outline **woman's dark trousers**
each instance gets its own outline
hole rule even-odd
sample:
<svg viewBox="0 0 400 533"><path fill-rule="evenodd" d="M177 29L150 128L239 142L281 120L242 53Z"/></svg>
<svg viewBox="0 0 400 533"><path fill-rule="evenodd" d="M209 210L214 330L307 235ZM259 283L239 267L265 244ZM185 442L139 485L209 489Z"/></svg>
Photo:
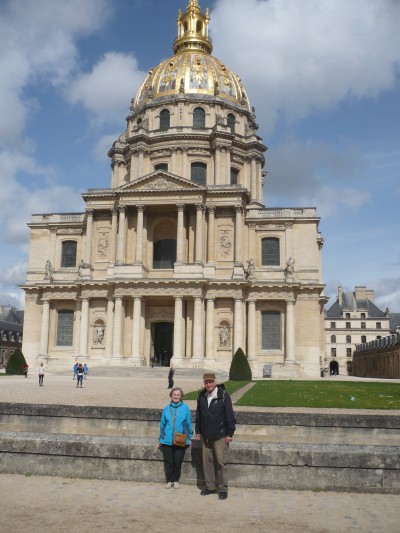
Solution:
<svg viewBox="0 0 400 533"><path fill-rule="evenodd" d="M163 454L166 474L166 482L178 482L180 478L181 474L181 468L185 453L185 447L174 446L170 446L163 444L162 447Z"/></svg>

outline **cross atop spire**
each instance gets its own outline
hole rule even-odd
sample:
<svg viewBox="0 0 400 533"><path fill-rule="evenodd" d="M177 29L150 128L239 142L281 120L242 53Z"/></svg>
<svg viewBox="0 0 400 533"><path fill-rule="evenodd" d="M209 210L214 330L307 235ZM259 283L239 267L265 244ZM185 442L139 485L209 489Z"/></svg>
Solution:
<svg viewBox="0 0 400 533"><path fill-rule="evenodd" d="M208 35L208 27L210 19L210 13L208 7L205 13L202 12L197 0L189 0L189 3L185 13L182 14L181 10L178 11L178 17L177 21L178 25L178 36L174 43L174 50L175 54L186 51L195 50L209 54L212 52L212 42Z"/></svg>

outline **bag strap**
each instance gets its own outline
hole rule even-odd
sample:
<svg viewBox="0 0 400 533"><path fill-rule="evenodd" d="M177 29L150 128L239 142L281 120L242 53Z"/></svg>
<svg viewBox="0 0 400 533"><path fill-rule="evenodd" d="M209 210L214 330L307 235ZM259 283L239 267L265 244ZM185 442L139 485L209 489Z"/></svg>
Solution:
<svg viewBox="0 0 400 533"><path fill-rule="evenodd" d="M170 410L171 418L172 422L173 432L175 432L175 424L176 412L174 417L172 413L172 408L170 404Z"/></svg>

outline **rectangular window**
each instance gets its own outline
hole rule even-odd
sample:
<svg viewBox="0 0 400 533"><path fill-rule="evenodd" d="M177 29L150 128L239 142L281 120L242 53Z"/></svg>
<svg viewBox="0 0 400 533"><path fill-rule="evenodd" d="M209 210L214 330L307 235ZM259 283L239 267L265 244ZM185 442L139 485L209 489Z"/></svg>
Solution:
<svg viewBox="0 0 400 533"><path fill-rule="evenodd" d="M382 323L378 322L376 324L376 329L381 329L381 324Z"/></svg>
<svg viewBox="0 0 400 533"><path fill-rule="evenodd" d="M350 322L346 322L346 329L351 329L351 323Z"/></svg>
<svg viewBox="0 0 400 533"><path fill-rule="evenodd" d="M331 357L336 357L336 348L331 348Z"/></svg>
<svg viewBox="0 0 400 533"><path fill-rule="evenodd" d="M336 322L331 322L330 325L331 328L334 329L336 328Z"/></svg>
<svg viewBox="0 0 400 533"><path fill-rule="evenodd" d="M274 311L266 311L262 313L262 350L277 350L281 349L281 313Z"/></svg>
<svg viewBox="0 0 400 533"><path fill-rule="evenodd" d="M366 322L361 322L361 329L366 329Z"/></svg>
<svg viewBox="0 0 400 533"><path fill-rule="evenodd" d="M361 336L361 343L366 343L367 341L366 336Z"/></svg>
<svg viewBox="0 0 400 533"><path fill-rule="evenodd" d="M56 346L73 346L73 329L74 311L64 310L58 311L57 318L57 333Z"/></svg>
<svg viewBox="0 0 400 533"><path fill-rule="evenodd" d="M365 313L361 313L361 319L365 319L366 318L366 314Z"/></svg>
<svg viewBox="0 0 400 533"><path fill-rule="evenodd" d="M346 353L347 357L351 357L352 355L352 350L351 348L347 348L346 351Z"/></svg>
<svg viewBox="0 0 400 533"><path fill-rule="evenodd" d="M262 241L262 266L280 266L280 244L278 238L263 238Z"/></svg>
<svg viewBox="0 0 400 533"><path fill-rule="evenodd" d="M62 244L62 251L61 266L66 268L71 267L76 267L76 257L77 245L76 241L64 241Z"/></svg>
<svg viewBox="0 0 400 533"><path fill-rule="evenodd" d="M350 313L345 313L345 318L348 319L350 318Z"/></svg>

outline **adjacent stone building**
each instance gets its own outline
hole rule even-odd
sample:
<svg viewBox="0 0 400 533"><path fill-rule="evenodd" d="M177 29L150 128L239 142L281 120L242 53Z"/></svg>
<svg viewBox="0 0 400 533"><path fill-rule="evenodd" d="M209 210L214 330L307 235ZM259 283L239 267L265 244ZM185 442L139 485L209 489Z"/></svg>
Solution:
<svg viewBox="0 0 400 533"><path fill-rule="evenodd" d="M0 368L6 366L8 361L15 350L22 347L22 336L24 315L24 311L15 308L10 306L0 306Z"/></svg>
<svg viewBox="0 0 400 533"><path fill-rule="evenodd" d="M47 365L70 368L76 359L104 365L169 365L228 370L235 350L242 346L256 377L262 376L264 364L272 364L272 376L319 376L324 354L324 303L321 263L323 241L315 208L268 208L263 205L263 171L266 149L257 133L256 117L240 78L212 55L212 43L208 35L210 11L202 12L196 0L190 0L186 13L178 13L178 35L173 45L174 55L152 68L131 104L126 127L108 153L112 168L110 189L91 189L83 195L86 207L85 213L36 214L32 216L30 254L26 285L26 313L23 348L30 365L45 360Z"/></svg>
<svg viewBox="0 0 400 533"><path fill-rule="evenodd" d="M326 344L325 373L351 374L351 364L355 345L368 343L390 334L390 321L389 310L381 311L374 303L374 291L362 286L356 286L354 292L345 292L339 285L337 299L331 307L326 311L325 320Z"/></svg>

